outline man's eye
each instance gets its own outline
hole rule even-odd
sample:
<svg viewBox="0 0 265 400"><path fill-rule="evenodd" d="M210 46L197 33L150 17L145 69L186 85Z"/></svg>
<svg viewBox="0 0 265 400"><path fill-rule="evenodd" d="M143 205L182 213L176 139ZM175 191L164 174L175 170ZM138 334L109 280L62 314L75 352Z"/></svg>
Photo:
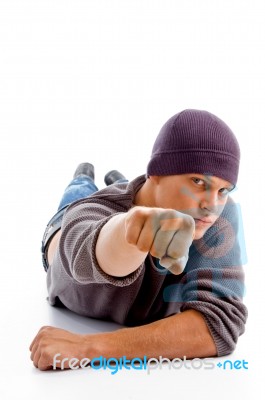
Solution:
<svg viewBox="0 0 265 400"><path fill-rule="evenodd" d="M205 184L203 180L199 178L194 178L196 177L192 178L193 182L196 183L196 184L201 186Z"/></svg>
<svg viewBox="0 0 265 400"><path fill-rule="evenodd" d="M226 188L222 188L218 191L223 195L228 195L231 190Z"/></svg>

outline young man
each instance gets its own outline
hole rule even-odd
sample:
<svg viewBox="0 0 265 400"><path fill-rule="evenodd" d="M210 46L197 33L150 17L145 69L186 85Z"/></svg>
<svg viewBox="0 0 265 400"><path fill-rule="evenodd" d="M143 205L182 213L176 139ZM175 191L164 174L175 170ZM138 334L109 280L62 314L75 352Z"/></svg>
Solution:
<svg viewBox="0 0 265 400"><path fill-rule="evenodd" d="M60 304L81 315L115 321L127 327L114 332L86 335L80 335L52 327L42 327L30 346L32 362L40 369L52 368L54 355L60 354L59 359L74 357L78 359L100 357L149 357L186 358L220 356L231 353L234 349L239 335L243 333L247 315L246 306L242 303L244 275L241 264L240 249L237 236L238 220L236 206L228 195L237 183L240 153L238 143L233 133L223 121L206 111L186 110L171 117L162 128L155 142L146 175L141 176L129 183L119 181L98 192L94 182L94 172L91 164L81 164L76 171L74 179L67 189L56 216L49 223L44 236L43 247L44 266L47 271L47 281L50 305ZM112 170L105 178L107 184L124 177Z"/></svg>

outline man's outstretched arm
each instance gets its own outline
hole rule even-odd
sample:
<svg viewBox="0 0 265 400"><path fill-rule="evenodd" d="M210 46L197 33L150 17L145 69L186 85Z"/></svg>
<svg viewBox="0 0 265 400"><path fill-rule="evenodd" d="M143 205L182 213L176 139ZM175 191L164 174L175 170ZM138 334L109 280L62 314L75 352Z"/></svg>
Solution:
<svg viewBox="0 0 265 400"><path fill-rule="evenodd" d="M45 327L41 328L30 346L31 358L35 366L41 370L52 369L54 364L53 359L56 354L61 354L57 358L57 368L60 368L60 361L64 358L76 358L79 360L86 358L91 359L102 356L106 358L112 357L117 358L124 356L128 359L148 357L146 358L153 358L166 357L171 359L176 358L212 357L217 355L216 347L201 313L195 310L188 310L183 312L155 322L138 327L128 328L124 328L113 332L90 335L86 335L74 334L68 331L51 327ZM64 364L64 368L68 367L67 360Z"/></svg>

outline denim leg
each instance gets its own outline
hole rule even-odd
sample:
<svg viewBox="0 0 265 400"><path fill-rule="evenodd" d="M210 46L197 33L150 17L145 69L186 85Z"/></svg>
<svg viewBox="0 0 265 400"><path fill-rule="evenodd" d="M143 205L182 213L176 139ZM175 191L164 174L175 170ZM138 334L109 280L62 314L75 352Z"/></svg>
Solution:
<svg viewBox="0 0 265 400"><path fill-rule="evenodd" d="M98 189L94 182L89 176L85 175L79 175L79 176L72 180L65 190L65 191L59 205L58 210L58 211L75 201L79 200L88 196L92 194L97 191L98 191Z"/></svg>
<svg viewBox="0 0 265 400"><path fill-rule="evenodd" d="M57 213L55 214L49 222L45 230L42 242L41 250L42 254L42 258L43 266L46 272L48 270L49 266L47 258L47 250L49 242L56 233L61 227L63 217L66 209L68 205L75 201L82 199L92 194L98 190L98 189L93 180L89 176L85 175L80 175L72 180L65 190L65 191L59 205Z"/></svg>

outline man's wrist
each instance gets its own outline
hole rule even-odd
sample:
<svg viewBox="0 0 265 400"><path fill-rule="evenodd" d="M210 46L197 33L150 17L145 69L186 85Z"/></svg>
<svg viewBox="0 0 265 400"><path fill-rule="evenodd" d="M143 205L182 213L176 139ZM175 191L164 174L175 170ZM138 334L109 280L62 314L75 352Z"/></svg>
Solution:
<svg viewBox="0 0 265 400"><path fill-rule="evenodd" d="M92 360L92 359L101 356L108 358L106 357L112 357L115 352L115 341L111 340L110 339L111 332L107 332L109 333L100 333L91 335L91 334L84 335L84 344L83 349L84 357L86 357Z"/></svg>

